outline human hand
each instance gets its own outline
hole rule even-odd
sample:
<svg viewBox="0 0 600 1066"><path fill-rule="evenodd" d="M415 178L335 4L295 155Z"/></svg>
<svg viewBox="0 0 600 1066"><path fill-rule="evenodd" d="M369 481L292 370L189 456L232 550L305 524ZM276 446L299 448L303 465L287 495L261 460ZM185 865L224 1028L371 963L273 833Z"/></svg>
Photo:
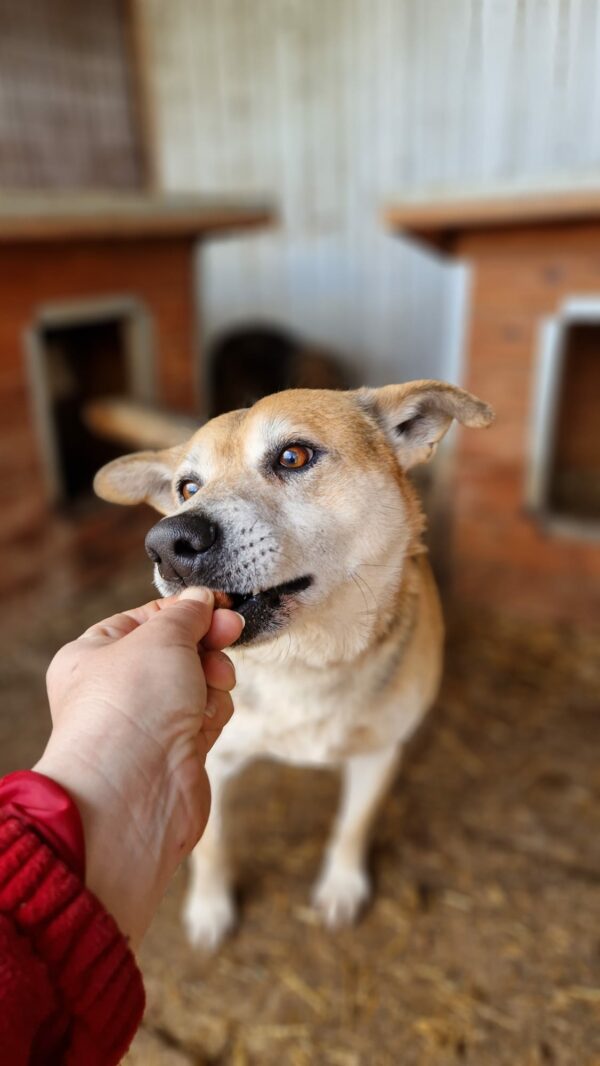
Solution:
<svg viewBox="0 0 600 1066"><path fill-rule="evenodd" d="M221 649L234 642L243 630L243 619L230 610L214 610L213 593L203 588L190 588L177 597L155 601L100 622L57 653L50 666L47 681L53 728L46 750L34 769L59 782L76 800L83 820L86 843L86 881L135 946L140 940L178 863L202 835L209 813L210 791L204 765L205 756L234 710L229 693L236 681L233 666Z"/></svg>

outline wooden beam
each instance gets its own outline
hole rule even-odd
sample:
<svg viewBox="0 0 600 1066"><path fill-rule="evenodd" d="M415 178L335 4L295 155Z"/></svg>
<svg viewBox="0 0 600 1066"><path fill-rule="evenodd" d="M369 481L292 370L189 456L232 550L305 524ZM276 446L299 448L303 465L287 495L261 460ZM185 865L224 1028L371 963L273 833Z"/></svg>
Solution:
<svg viewBox="0 0 600 1066"><path fill-rule="evenodd" d="M85 407L83 415L86 424L97 436L129 449L137 450L170 448L186 442L200 426L200 420L129 400L125 398L114 397L93 401Z"/></svg>
<svg viewBox="0 0 600 1066"><path fill-rule="evenodd" d="M50 194L46 195L6 195L0 199L0 243L117 239L153 239L187 237L191 240L230 231L237 232L266 226L274 222L274 212L268 204L244 199L212 199L195 196L179 196L165 197L136 194L107 196Z"/></svg>
<svg viewBox="0 0 600 1066"><path fill-rule="evenodd" d="M158 140L156 124L156 112L150 80L149 44L143 7L139 0L127 0L125 9L128 53L130 58L130 68L135 116L139 138L146 189L150 192L157 192L159 188Z"/></svg>
<svg viewBox="0 0 600 1066"><path fill-rule="evenodd" d="M492 197L468 198L454 198L408 201L388 205L384 210L383 216L386 226L415 240L443 250L451 247L457 235L463 232L588 222L600 220L600 189L577 190L515 194Z"/></svg>

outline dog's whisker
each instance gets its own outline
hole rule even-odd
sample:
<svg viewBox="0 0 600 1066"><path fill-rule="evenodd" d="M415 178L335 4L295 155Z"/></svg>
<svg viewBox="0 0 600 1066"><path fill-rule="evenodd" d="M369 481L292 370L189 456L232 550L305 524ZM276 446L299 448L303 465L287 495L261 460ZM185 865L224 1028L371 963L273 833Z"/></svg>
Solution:
<svg viewBox="0 0 600 1066"><path fill-rule="evenodd" d="M352 576L360 589L363 585L372 597L374 605L377 605L377 597L375 593L364 577L355 572ZM363 596L365 600L365 604L367 604L366 598L363 591Z"/></svg>
<svg viewBox="0 0 600 1066"><path fill-rule="evenodd" d="M360 569L367 568L391 569L396 570L398 569L398 565L397 561L387 563L372 563L362 562L360 565Z"/></svg>
<svg viewBox="0 0 600 1066"><path fill-rule="evenodd" d="M368 609L368 604L363 589L362 589L357 576L353 573L350 573L350 577L351 579L358 589L362 596L365 604L365 609Z"/></svg>

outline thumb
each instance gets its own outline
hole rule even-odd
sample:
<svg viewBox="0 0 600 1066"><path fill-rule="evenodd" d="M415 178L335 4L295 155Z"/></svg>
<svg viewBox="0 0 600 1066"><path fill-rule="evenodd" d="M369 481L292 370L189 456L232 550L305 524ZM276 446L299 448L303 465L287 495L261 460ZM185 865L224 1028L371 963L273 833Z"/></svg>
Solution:
<svg viewBox="0 0 600 1066"><path fill-rule="evenodd" d="M163 644L176 644L195 648L209 630L212 621L214 606L214 597L212 591L203 587L192 587L184 590L178 598L163 606L142 628Z"/></svg>

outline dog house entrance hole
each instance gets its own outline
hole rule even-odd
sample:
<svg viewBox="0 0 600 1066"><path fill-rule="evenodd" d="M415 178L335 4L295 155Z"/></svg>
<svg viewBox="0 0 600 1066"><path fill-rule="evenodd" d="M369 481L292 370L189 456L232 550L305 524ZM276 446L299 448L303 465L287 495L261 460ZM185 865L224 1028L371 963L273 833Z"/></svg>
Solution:
<svg viewBox="0 0 600 1066"><path fill-rule="evenodd" d="M600 522L600 324L588 324L578 323L567 329L562 379L557 413L555 439L550 473L548 499L550 509L557 514L571 515L577 518Z"/></svg>
<svg viewBox="0 0 600 1066"><path fill-rule="evenodd" d="M154 397L151 339L147 315L135 300L103 302L76 307L47 309L39 315L29 337L33 389L41 448L49 496L55 503L72 503L91 494L94 474L105 463L121 454L123 449L95 435L86 422L86 407L93 400L107 396L124 396L147 401Z"/></svg>
<svg viewBox="0 0 600 1066"><path fill-rule="evenodd" d="M579 302L566 308L564 315L548 324L541 361L540 393L542 400L537 422L534 475L533 480L533 503L545 523L561 532L600 537L600 303L581 307Z"/></svg>

